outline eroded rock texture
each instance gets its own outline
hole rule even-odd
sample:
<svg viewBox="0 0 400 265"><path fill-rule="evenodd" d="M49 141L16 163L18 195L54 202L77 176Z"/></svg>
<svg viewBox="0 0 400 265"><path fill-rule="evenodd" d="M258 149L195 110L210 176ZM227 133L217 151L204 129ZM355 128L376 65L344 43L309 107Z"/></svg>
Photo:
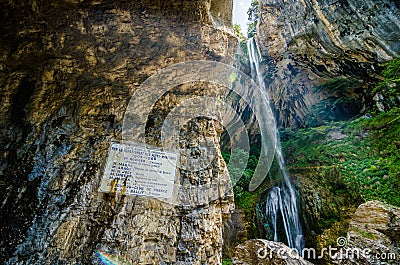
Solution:
<svg viewBox="0 0 400 265"><path fill-rule="evenodd" d="M269 241L260 239L255 240L249 240L238 246L237 246L233 260L233 264L242 265L264 264L266 265L270 264L283 265L311 265L313 264L305 260L301 257L294 251L282 243Z"/></svg>
<svg viewBox="0 0 400 265"><path fill-rule="evenodd" d="M339 264L398 264L400 252L398 243L400 240L400 209L396 207L377 201L369 201L359 206L354 215L350 224L347 240L346 248L353 250L349 255L345 255ZM355 248L358 252L354 250Z"/></svg>
<svg viewBox="0 0 400 265"><path fill-rule="evenodd" d="M100 253L130 264L217 264L221 263L222 231L222 218L229 215L233 204L232 193L222 191L218 198L193 207L174 206L157 201L116 194L99 193L98 188L110 141L121 139L122 120L129 100L142 82L160 69L178 62L200 59L231 63L237 44L236 38L222 28L229 26L232 1L71 1L26 1L3 1L1 8L0 66L1 106L0 122L1 222L0 263L17 264L97 264ZM225 187L230 180L219 152L220 125L208 119L198 119L188 123L182 130L181 147L196 149L204 139L216 146L218 155L207 168L194 173L179 171L179 183L189 186L211 183ZM211 84L191 83L180 86L158 101L147 126L148 144L159 145L159 131L166 114L177 104L193 95L220 96L219 87ZM212 21L218 21L218 28L213 26ZM195 197L200 194L185 194Z"/></svg>
<svg viewBox="0 0 400 265"><path fill-rule="evenodd" d="M315 95L312 91L312 87L320 84L334 77L342 76L354 80L362 80L363 86L351 96L363 93L363 89L370 89L369 82L376 82L379 63L392 59L400 54L400 14L398 1L384 0L358 0L354 1L340 0L304 0L300 1L262 0L260 4L259 26L257 39L264 57L265 68L270 74L266 77L269 82L270 94L278 111L278 116L281 126L302 125L307 116L307 109L325 95Z"/></svg>

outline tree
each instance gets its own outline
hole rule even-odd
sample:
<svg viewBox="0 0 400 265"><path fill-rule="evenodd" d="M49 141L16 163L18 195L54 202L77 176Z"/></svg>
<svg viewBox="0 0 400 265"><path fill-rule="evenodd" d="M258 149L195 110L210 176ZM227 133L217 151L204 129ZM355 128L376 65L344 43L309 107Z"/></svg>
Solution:
<svg viewBox="0 0 400 265"><path fill-rule="evenodd" d="M248 24L248 28L247 32L248 38L252 38L256 33L257 29L257 25L259 17L259 4L258 0L253 0L250 7L247 12L248 16L248 20L251 22Z"/></svg>
<svg viewBox="0 0 400 265"><path fill-rule="evenodd" d="M235 34L239 39L241 43L244 39L245 41L245 39L242 32L240 25L236 24L234 24L233 29L234 27Z"/></svg>

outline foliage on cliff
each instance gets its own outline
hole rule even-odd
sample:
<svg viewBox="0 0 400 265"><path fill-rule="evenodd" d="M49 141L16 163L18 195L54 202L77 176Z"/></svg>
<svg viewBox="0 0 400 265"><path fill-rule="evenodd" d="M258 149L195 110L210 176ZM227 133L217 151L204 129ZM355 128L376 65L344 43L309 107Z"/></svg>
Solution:
<svg viewBox="0 0 400 265"><path fill-rule="evenodd" d="M375 88L368 91L370 98L378 94L384 103L386 112L380 112L370 107L370 113L359 118L351 120L349 118L360 115L361 102L354 93L360 85L359 81L341 77L335 78L315 88L315 91L328 93L328 97L315 107L307 128L298 130L288 129L282 131L283 146L287 157L287 163L292 169L312 167L329 168L336 168L345 184L354 192L359 194L366 200L378 200L395 205L400 205L400 154L398 150L400 146L400 57L383 64L383 69L381 73L382 81L377 84Z"/></svg>
<svg viewBox="0 0 400 265"><path fill-rule="evenodd" d="M361 87L361 83L356 80L343 77L336 77L314 88L314 93L320 93L326 97L314 106L311 111L311 118L307 122L308 126L314 126L323 124L325 122L345 120L358 114L362 108L362 104L360 98L360 94L355 92Z"/></svg>
<svg viewBox="0 0 400 265"><path fill-rule="evenodd" d="M324 99L312 107L307 124L310 127L322 125L327 122L346 120L362 113L376 111L376 105L380 111L387 111L395 107L400 106L400 57L383 64L381 74L380 72L381 80L375 87L374 83L366 82L352 78L340 76L332 79L313 88L315 93L321 93ZM374 98L377 104L372 99Z"/></svg>
<svg viewBox="0 0 400 265"><path fill-rule="evenodd" d="M373 91L374 94L378 94L382 95L383 100L382 105L383 103L383 108L388 109L392 108L396 106L400 106L400 56L384 64L384 69L381 74L383 79L377 86Z"/></svg>
<svg viewBox="0 0 400 265"><path fill-rule="evenodd" d="M235 25L233 26L235 35L238 37L240 42L242 42L246 40L246 39L243 35L240 25L236 24L233 24Z"/></svg>
<svg viewBox="0 0 400 265"><path fill-rule="evenodd" d="M250 21L247 32L248 38L252 38L256 33L257 31L257 27L259 15L259 4L258 0L253 0L250 7L247 12L248 16L248 20Z"/></svg>
<svg viewBox="0 0 400 265"><path fill-rule="evenodd" d="M227 167L232 180L241 177L234 187L234 194L235 204L244 212L245 218L246 227L248 234L248 238L257 238L257 228L255 224L256 222L256 215L255 211L258 195L257 191L253 192L249 192L249 184L252 177L255 169L257 165L259 153L255 152L251 152L250 155L245 151L241 149L236 149L231 153L223 151L222 155L227 164ZM244 172L240 172L240 168L245 165L246 167ZM248 156L248 160L246 166L245 161Z"/></svg>
<svg viewBox="0 0 400 265"><path fill-rule="evenodd" d="M363 86L353 79L337 77L315 89L322 91L330 91L330 98L321 105L319 116L320 120L302 129L286 129L281 132L281 138L287 164L293 176L300 172L314 172L318 185L322 185L327 192L321 193L332 198L327 200L327 209L322 209L321 215L317 225L324 229L324 233L331 229L330 236L326 236L326 240L333 240L346 233L352 207L357 207L362 200L377 200L394 205L400 205L400 155L398 151L400 147L400 105L395 106L386 112L378 112L374 110L369 114L355 119L361 104L353 92ZM259 195L258 191L254 192L248 192L248 185L257 164L257 154L253 152L239 182L234 188L236 206L244 211L248 238L254 238L258 236L258 231L255 223L256 217L255 208ZM381 86L391 87L398 86L399 75L396 66L400 63L398 59L386 64L382 75L384 79L378 84L376 89L371 89L369 93L377 93ZM226 161L230 161L228 168L231 175L239 174L238 167L244 165L245 158L248 154L242 150L235 150L232 154L224 152L223 156ZM357 105L354 111L350 116L337 116L344 114L347 108L353 104Z"/></svg>
<svg viewBox="0 0 400 265"><path fill-rule="evenodd" d="M362 117L353 121L339 122L319 127L296 130L288 129L282 132L283 145L288 163L292 169L299 168L314 167L325 168L336 167L346 185L354 192L358 193L366 200L379 200L394 205L400 205L400 154L398 150L400 146L400 108L395 108L390 111L381 113L373 117Z"/></svg>

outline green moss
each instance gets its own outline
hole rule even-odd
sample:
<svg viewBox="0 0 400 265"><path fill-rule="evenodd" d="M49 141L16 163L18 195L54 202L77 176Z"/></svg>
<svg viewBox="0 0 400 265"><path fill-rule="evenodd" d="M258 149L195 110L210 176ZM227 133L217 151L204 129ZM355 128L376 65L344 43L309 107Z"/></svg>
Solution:
<svg viewBox="0 0 400 265"><path fill-rule="evenodd" d="M358 193L366 200L379 200L394 205L400 206L400 154L399 150L400 146L400 108L394 108L388 112L379 114L370 118L361 118L351 121L332 123L328 126L295 130L283 130L283 146L287 157L287 163L292 169L313 167L334 168L338 170L340 178L351 192ZM326 134L332 130L345 132L346 137L341 140L330 139ZM330 184L332 189L337 190L328 179L322 179L320 183Z"/></svg>
<svg viewBox="0 0 400 265"><path fill-rule="evenodd" d="M377 86L374 90L373 92L376 93L382 93L387 95L385 96L400 96L400 57L399 57L383 64L384 69L381 73L383 79Z"/></svg>
<svg viewBox="0 0 400 265"><path fill-rule="evenodd" d="M241 209L248 210L254 209L255 205L257 201L257 194L252 192L247 191L243 191L235 195L236 203Z"/></svg>
<svg viewBox="0 0 400 265"><path fill-rule="evenodd" d="M331 217L333 218L323 219L321 220L320 224L323 229L331 227L332 225L333 224L339 221L338 218L339 217Z"/></svg>
<svg viewBox="0 0 400 265"><path fill-rule="evenodd" d="M262 184L260 188L253 192L249 192L249 184L255 169L258 163L258 151L250 155L245 151L241 149L237 149L232 152L232 154L225 151L222 152L222 156L227 164L227 166L231 179L239 179L239 180L234 187L234 197L236 206L244 213L244 220L247 232L248 239L258 238L258 230L256 226L256 204L261 191L263 191ZM239 169L242 168L245 167L244 173ZM247 165L244 163L248 157Z"/></svg>
<svg viewBox="0 0 400 265"><path fill-rule="evenodd" d="M314 92L324 94L324 99L312 107L310 113L310 117L307 121L307 126L317 126L332 121L339 121L348 119L357 115L363 107L361 103L361 94L357 91L361 90L362 85L358 80L342 77L336 77L320 85L313 88Z"/></svg>
<svg viewBox="0 0 400 265"><path fill-rule="evenodd" d="M319 92L328 91L333 94L334 93L338 93L342 94L347 93L356 86L360 85L359 84L358 81L342 77L338 77L332 79L327 82L320 85L314 88L314 92Z"/></svg>
<svg viewBox="0 0 400 265"><path fill-rule="evenodd" d="M357 227L354 228L354 232L355 232L359 234L365 238L367 238L373 240L377 240L377 238L371 233L361 229Z"/></svg>
<svg viewBox="0 0 400 265"><path fill-rule="evenodd" d="M223 259L222 264L223 265L232 265L232 260L230 259Z"/></svg>

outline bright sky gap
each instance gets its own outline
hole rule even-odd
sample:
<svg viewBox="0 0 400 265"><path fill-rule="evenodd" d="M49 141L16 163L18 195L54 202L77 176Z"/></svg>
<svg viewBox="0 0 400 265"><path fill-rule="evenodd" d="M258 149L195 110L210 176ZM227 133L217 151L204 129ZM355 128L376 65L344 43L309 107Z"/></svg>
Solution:
<svg viewBox="0 0 400 265"><path fill-rule="evenodd" d="M248 16L247 12L251 4L252 0L234 0L233 3L233 24L238 24L242 30L242 33L246 36L247 36L248 20Z"/></svg>

